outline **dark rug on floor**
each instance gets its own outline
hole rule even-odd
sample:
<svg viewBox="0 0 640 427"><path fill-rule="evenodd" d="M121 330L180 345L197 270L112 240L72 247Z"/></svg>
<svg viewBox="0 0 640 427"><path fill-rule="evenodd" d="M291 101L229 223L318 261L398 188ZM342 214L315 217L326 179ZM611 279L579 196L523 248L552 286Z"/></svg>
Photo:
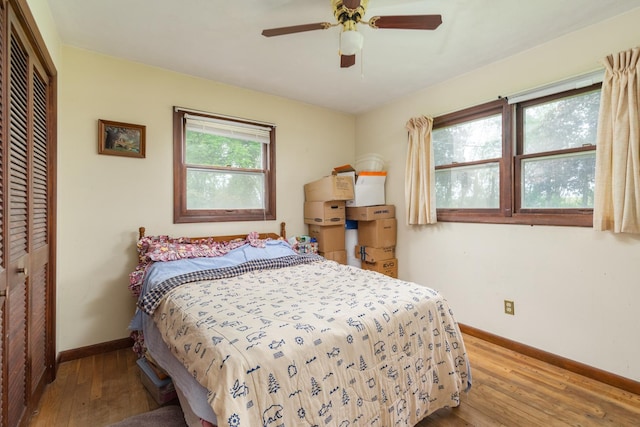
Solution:
<svg viewBox="0 0 640 427"><path fill-rule="evenodd" d="M133 416L114 424L107 427L187 427L182 410L178 405L170 405L159 408L155 410Z"/></svg>

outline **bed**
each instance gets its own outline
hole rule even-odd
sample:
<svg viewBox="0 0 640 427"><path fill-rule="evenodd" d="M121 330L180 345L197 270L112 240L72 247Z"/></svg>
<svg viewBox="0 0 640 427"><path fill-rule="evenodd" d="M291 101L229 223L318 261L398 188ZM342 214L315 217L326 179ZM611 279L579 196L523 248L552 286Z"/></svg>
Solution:
<svg viewBox="0 0 640 427"><path fill-rule="evenodd" d="M440 408L459 406L461 393L471 387L471 373L461 333L446 299L433 289L325 259L315 254L298 254L281 236L285 235L283 223L280 234L189 238L174 238L167 236L145 236L142 227L137 245L140 264L130 276L130 289L138 300L136 313L130 325L137 340L135 348L140 355L147 354L172 377L188 424L192 427L211 424L221 427L332 426L412 426Z"/></svg>

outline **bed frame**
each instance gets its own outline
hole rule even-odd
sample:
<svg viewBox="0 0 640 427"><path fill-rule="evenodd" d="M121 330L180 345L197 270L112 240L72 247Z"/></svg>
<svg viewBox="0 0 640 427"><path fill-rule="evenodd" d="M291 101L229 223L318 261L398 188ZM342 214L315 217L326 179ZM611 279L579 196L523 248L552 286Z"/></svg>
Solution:
<svg viewBox="0 0 640 427"><path fill-rule="evenodd" d="M189 237L192 239L211 239L217 242L226 241L230 241L238 239L245 239L247 236L247 234L236 234L238 235L215 236ZM286 223L281 221L280 226L280 234L272 233L260 233L259 236L260 239L272 238L273 239L280 239L278 238L286 239ZM145 237L145 227L139 227L139 239Z"/></svg>

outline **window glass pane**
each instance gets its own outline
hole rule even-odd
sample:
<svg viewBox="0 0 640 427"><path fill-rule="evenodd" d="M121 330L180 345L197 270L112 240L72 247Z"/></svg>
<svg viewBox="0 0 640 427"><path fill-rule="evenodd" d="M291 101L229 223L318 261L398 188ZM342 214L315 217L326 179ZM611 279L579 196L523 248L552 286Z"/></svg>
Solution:
<svg viewBox="0 0 640 427"><path fill-rule="evenodd" d="M223 172L188 168L187 173L187 209L193 210L202 209L208 210L225 209L263 209L265 187L264 174L258 173Z"/></svg>
<svg viewBox="0 0 640 427"><path fill-rule="evenodd" d="M558 209L565 208L592 208L594 201L595 171L595 151L589 151L580 153L522 160L522 191L521 200L522 208Z"/></svg>
<svg viewBox="0 0 640 427"><path fill-rule="evenodd" d="M436 208L475 208L479 209L486 208L500 208L499 163L491 163L476 166L458 167L436 170Z"/></svg>
<svg viewBox="0 0 640 427"><path fill-rule="evenodd" d="M185 150L185 160L187 164L250 169L263 169L263 156L265 144L249 141L192 130L187 129L186 133Z"/></svg>
<svg viewBox="0 0 640 427"><path fill-rule="evenodd" d="M595 145L600 99L600 90L598 90L527 107L523 109L524 135L524 154L535 153L580 147L588 144Z"/></svg>
<svg viewBox="0 0 640 427"><path fill-rule="evenodd" d="M436 166L498 158L502 157L502 114L471 121L432 130L432 142Z"/></svg>

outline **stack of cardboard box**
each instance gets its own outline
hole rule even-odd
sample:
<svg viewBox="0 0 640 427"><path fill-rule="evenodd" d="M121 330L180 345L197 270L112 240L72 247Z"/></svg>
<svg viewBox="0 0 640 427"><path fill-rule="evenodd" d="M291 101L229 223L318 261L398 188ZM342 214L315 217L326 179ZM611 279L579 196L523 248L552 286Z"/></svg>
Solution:
<svg viewBox="0 0 640 427"><path fill-rule="evenodd" d="M319 254L326 258L343 264L347 264L347 255L345 245L345 219L346 215L345 202L354 198L353 179L349 177L332 175L304 185L305 198L304 213L304 221L308 226L308 235L317 240Z"/></svg>
<svg viewBox="0 0 640 427"><path fill-rule="evenodd" d="M355 258L361 260L360 264L363 269L372 270L397 278L398 274L398 262L395 255L397 224L395 216L395 206L385 204L385 193L384 186L386 178L386 171L364 171L356 174L350 164L334 169L334 174L305 185L304 222L308 225L310 237L317 240L319 253L327 258L347 265L347 251L355 251ZM345 248L345 220L357 221L357 245Z"/></svg>
<svg viewBox="0 0 640 427"><path fill-rule="evenodd" d="M395 255L397 228L397 221L395 217L395 205L375 205L377 206L346 207L346 220L358 220L358 244L355 248L355 257L361 259L363 269L376 271L395 278L398 276L398 261Z"/></svg>

